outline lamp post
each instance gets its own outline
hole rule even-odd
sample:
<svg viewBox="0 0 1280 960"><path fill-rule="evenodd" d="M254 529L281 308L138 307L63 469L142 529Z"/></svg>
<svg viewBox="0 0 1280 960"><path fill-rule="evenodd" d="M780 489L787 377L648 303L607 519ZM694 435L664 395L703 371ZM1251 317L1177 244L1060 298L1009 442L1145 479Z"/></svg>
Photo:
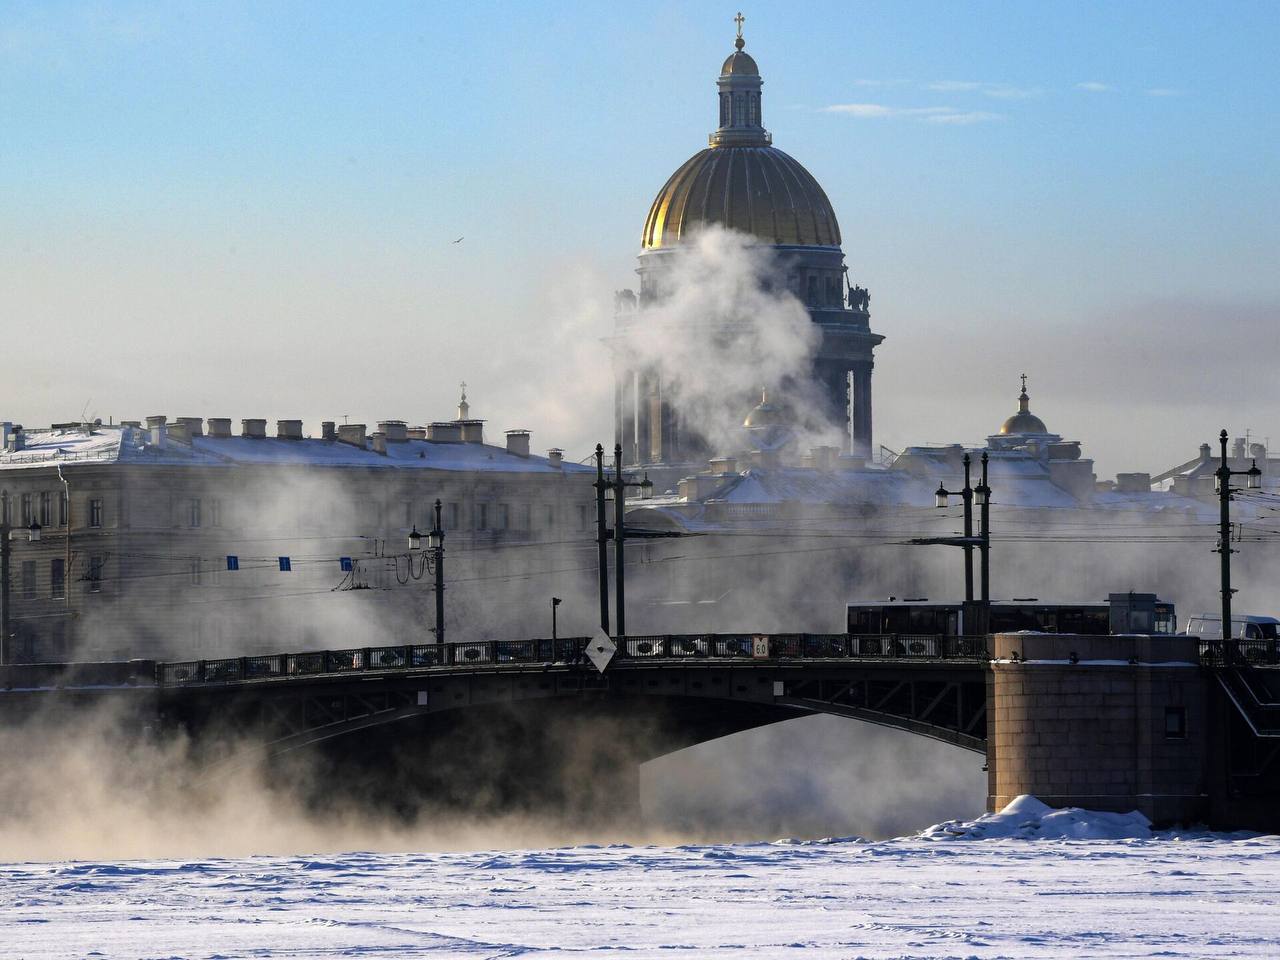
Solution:
<svg viewBox="0 0 1280 960"><path fill-rule="evenodd" d="M597 479L595 485L597 496L597 539L599 558L601 625L605 632L609 633L607 555L607 542L612 535L615 549L615 577L617 637L625 636L625 579L624 575L625 513L626 489L637 488L645 499L651 496L653 485L646 475L639 481L627 479L622 468L622 448L620 444L615 445L613 475L606 476L603 465L604 453L602 445L596 444ZM605 499L613 499L615 507L614 531L606 530Z"/></svg>
<svg viewBox="0 0 1280 960"><path fill-rule="evenodd" d="M959 496L963 502L963 540L960 544L964 551L965 573L965 604L971 606L974 598L973 569L973 519L972 512L974 493L971 483L971 456L966 452L963 457L964 477L964 485L961 491L948 491L941 483L935 494L935 506L941 510L948 506L950 497Z"/></svg>
<svg viewBox="0 0 1280 960"><path fill-rule="evenodd" d="M1231 477L1246 476L1248 489L1259 489L1261 473L1254 460L1249 470L1238 471L1230 469L1227 452L1228 434L1224 428L1219 435L1221 450L1219 467L1215 473L1215 477L1220 506L1220 522L1219 545L1216 551L1220 553L1221 571L1221 598L1222 636L1225 656L1225 641L1231 637L1231 598L1235 591L1231 586L1230 556L1232 552L1230 545L1231 522L1230 517L1231 494L1240 488L1231 488Z"/></svg>
<svg viewBox="0 0 1280 960"><path fill-rule="evenodd" d="M427 536L429 554L426 560L434 570L435 588L435 631L437 643L443 643L445 638L444 599L444 533L442 525L442 503L438 498L434 505L434 526ZM415 524L408 537L410 551L417 551L422 549L422 536L416 529Z"/></svg>
<svg viewBox="0 0 1280 960"><path fill-rule="evenodd" d="M553 596L550 601L551 605L552 625L552 640L555 641L558 639L557 619L557 608L562 603L562 599Z"/></svg>
<svg viewBox="0 0 1280 960"><path fill-rule="evenodd" d="M10 578L11 531L10 518L10 499L7 489L0 491L0 609L0 665L9 664L10 626L11 611Z"/></svg>

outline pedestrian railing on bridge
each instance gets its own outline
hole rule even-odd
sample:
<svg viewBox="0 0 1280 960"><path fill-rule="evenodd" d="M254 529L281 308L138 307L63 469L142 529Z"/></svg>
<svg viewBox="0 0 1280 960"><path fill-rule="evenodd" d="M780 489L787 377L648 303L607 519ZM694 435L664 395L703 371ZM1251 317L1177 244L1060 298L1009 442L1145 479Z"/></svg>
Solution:
<svg viewBox="0 0 1280 960"><path fill-rule="evenodd" d="M1236 667L1280 665L1280 640L1263 638L1225 639L1203 639L1200 643L1200 660L1202 665L1210 667Z"/></svg>
<svg viewBox="0 0 1280 960"><path fill-rule="evenodd" d="M300 653L160 663L156 666L157 681L165 686L280 679L359 672L381 672L512 664L583 664L590 637L437 643L403 646L369 647ZM981 661L988 658L986 638L903 634L879 635L819 634L695 634L679 635L630 636L616 639L618 661L695 660L847 660L852 659Z"/></svg>

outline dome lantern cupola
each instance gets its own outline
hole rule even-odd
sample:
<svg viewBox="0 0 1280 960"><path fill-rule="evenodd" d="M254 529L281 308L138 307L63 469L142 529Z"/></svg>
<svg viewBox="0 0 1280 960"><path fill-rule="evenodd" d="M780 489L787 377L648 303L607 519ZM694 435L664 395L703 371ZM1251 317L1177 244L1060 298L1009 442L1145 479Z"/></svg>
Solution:
<svg viewBox="0 0 1280 960"><path fill-rule="evenodd" d="M1029 396L1026 390L1027 375L1023 373L1021 377L1022 383L1022 388L1019 398L1019 411L1004 422L1000 429L1000 435L1048 434L1048 430L1042 420L1029 411Z"/></svg>
<svg viewBox="0 0 1280 960"><path fill-rule="evenodd" d="M744 52L745 41L742 32L744 18L740 12L735 19L738 31L735 41L736 50L725 60L717 82L719 101L719 128L708 138L711 147L735 145L750 146L769 146L772 138L762 125L761 95L763 82L754 58Z"/></svg>

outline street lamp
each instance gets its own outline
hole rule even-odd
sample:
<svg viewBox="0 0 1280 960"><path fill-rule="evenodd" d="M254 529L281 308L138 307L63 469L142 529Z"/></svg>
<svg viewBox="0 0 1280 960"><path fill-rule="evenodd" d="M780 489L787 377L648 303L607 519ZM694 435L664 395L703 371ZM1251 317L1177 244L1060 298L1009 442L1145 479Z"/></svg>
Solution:
<svg viewBox="0 0 1280 960"><path fill-rule="evenodd" d="M617 636L625 636L625 584L624 573L625 511L626 489L638 489L641 499L649 499L652 495L653 485L645 473L641 480L627 479L623 471L621 443L615 445L613 475L607 477L604 470L604 450L602 444L597 444L596 451L597 479L594 485L597 493L597 539L599 558L601 625L605 632L609 633L608 620L607 542L612 534L615 550L615 577ZM611 533L605 526L605 500L613 500L615 509L614 529Z"/></svg>
<svg viewBox="0 0 1280 960"><path fill-rule="evenodd" d="M1231 477L1246 476L1247 489L1260 489L1262 471L1256 466L1256 458L1248 470L1232 470L1228 463L1227 453L1228 433L1224 428L1219 437L1221 451L1219 468L1215 472L1215 486L1219 497L1220 509L1220 524L1218 552L1221 558L1221 602L1223 653L1226 657L1225 641L1231 636L1231 598L1236 591L1231 586L1230 556L1233 551L1230 547L1230 535L1231 531L1230 510L1231 495L1240 489L1231 487Z"/></svg>
<svg viewBox="0 0 1280 960"><path fill-rule="evenodd" d="M552 622L552 641L558 640L557 615L557 608L562 603L562 599L554 596L550 599L551 606Z"/></svg>
<svg viewBox="0 0 1280 960"><path fill-rule="evenodd" d="M444 533L441 520L442 504L438 498L434 505L435 526L426 536L429 553L425 559L426 565L434 570L435 577L436 639L438 643L444 643L444 581L443 577L444 551ZM421 551L422 547L423 535L417 531L415 524L408 536L408 545L411 552Z"/></svg>
<svg viewBox="0 0 1280 960"><path fill-rule="evenodd" d="M935 506L940 509L948 507L950 497L957 496L963 500L963 509L964 525L962 546L964 551L965 569L965 603L970 606L973 601L973 524L972 509L974 497L970 474L971 462L970 455L966 452L963 457L964 477L964 487L959 491L948 491L941 483L935 494Z"/></svg>

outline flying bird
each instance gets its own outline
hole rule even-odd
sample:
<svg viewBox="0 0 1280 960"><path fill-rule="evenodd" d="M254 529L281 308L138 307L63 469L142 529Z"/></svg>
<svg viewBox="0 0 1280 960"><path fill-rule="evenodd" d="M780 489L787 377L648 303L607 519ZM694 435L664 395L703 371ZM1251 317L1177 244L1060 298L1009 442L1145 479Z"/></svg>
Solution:
<svg viewBox="0 0 1280 960"><path fill-rule="evenodd" d="M462 242L464 238L465 237L460 237L455 240L451 242L454 244L458 244Z"/></svg>

